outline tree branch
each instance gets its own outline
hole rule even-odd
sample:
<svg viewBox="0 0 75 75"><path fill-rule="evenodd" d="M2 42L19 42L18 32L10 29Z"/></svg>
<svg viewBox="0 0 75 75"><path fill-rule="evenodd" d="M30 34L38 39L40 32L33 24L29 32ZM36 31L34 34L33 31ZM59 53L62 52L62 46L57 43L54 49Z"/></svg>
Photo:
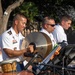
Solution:
<svg viewBox="0 0 75 75"><path fill-rule="evenodd" d="M6 30L7 28L7 24L10 14L14 9L22 4L24 0L16 0L13 4L8 6L8 7L4 13L3 18L3 24L2 22L3 27L1 28L3 28L1 33L0 34Z"/></svg>
<svg viewBox="0 0 75 75"><path fill-rule="evenodd" d="M20 6L23 3L24 0L18 0L14 2L13 4L8 6L8 8L6 9L6 12L10 13L12 10L14 10L16 7ZM9 11L9 12L8 11Z"/></svg>

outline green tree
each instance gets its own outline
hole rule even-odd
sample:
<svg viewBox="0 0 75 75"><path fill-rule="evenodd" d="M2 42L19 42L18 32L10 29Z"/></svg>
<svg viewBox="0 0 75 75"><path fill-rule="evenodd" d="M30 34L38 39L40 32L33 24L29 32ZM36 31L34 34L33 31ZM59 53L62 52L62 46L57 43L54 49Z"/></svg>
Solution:
<svg viewBox="0 0 75 75"><path fill-rule="evenodd" d="M23 13L28 17L31 22L35 21L34 20L34 16L38 15L38 7L32 2L25 2L19 7L19 11Z"/></svg>

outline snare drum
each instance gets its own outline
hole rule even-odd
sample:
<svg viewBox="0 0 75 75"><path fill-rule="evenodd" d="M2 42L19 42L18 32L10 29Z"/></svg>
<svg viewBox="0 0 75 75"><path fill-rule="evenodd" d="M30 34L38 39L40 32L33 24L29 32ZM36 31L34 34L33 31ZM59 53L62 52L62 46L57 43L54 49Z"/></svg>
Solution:
<svg viewBox="0 0 75 75"><path fill-rule="evenodd" d="M5 73L12 72L16 72L16 64L17 66L15 59L8 59L10 60L5 60L1 62L1 67L3 72Z"/></svg>

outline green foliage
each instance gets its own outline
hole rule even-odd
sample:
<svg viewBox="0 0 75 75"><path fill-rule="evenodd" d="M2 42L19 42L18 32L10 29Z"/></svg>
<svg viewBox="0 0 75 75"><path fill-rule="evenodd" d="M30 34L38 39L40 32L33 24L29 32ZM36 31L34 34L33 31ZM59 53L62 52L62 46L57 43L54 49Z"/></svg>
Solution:
<svg viewBox="0 0 75 75"><path fill-rule="evenodd" d="M38 9L36 5L32 2L25 2L22 4L23 5L19 7L20 11L21 12L25 14L29 19L31 21L35 20L34 19L34 15L35 17L38 13Z"/></svg>
<svg viewBox="0 0 75 75"><path fill-rule="evenodd" d="M35 17L36 16L40 16L41 14L42 17L46 16L50 16L54 17L57 23L59 22L61 16L65 14L70 14L68 15L72 16L72 17L74 21L74 25L75 23L75 1L73 0L74 1L70 0L25 0L25 1L21 6L16 9L14 13L21 12L23 13L29 18L30 22L36 21L35 20L34 16Z"/></svg>

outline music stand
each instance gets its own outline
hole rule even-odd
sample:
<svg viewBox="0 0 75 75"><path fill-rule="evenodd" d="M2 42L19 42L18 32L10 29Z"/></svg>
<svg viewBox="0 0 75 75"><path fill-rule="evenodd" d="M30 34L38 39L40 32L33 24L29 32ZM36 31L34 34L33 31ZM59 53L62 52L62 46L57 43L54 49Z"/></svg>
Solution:
<svg viewBox="0 0 75 75"><path fill-rule="evenodd" d="M70 44L68 45L64 48L60 50L60 54L53 59L52 61L54 65L58 65L62 66L62 70L63 74L61 75L64 75L65 70L69 70L64 68L67 67L70 62L75 58L70 56L71 51L75 48L75 44ZM67 58L69 61L67 63Z"/></svg>

